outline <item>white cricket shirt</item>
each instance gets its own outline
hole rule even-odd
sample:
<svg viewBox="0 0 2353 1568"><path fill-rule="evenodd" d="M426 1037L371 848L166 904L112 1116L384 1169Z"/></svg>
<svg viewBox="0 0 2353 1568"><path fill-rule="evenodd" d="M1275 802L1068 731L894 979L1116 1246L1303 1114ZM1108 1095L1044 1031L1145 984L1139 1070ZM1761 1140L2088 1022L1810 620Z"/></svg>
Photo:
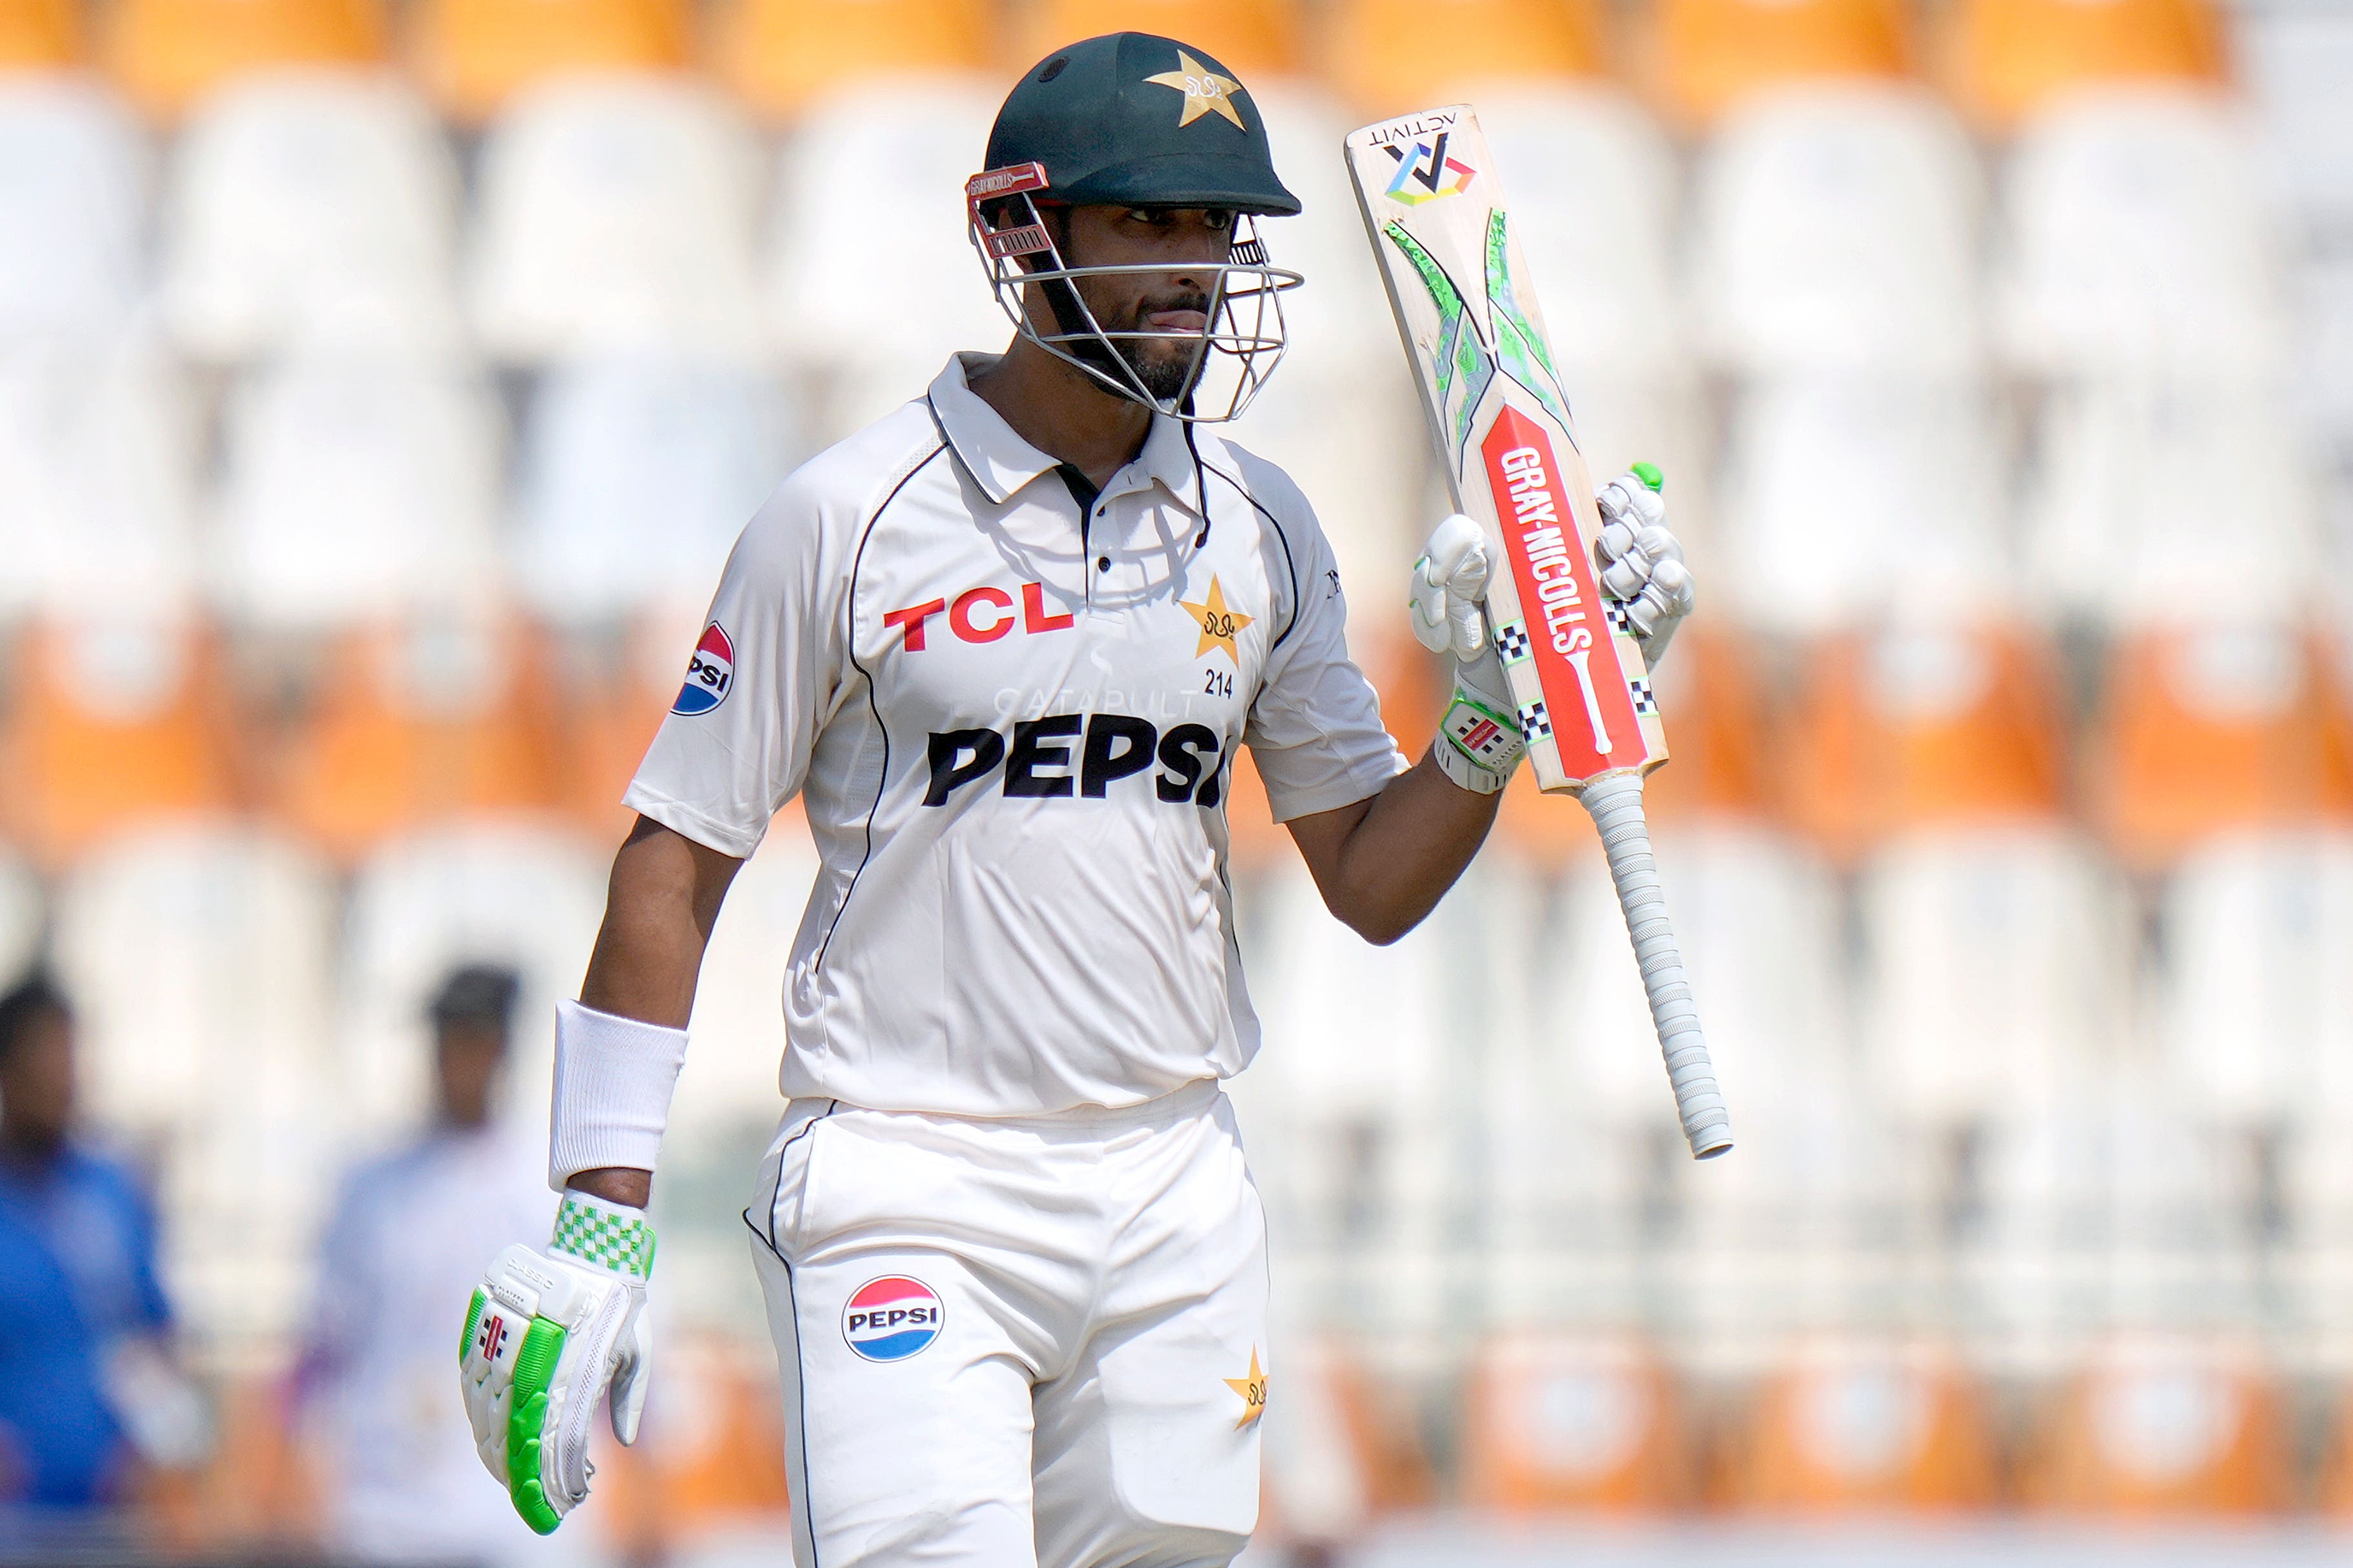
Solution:
<svg viewBox="0 0 2353 1568"><path fill-rule="evenodd" d="M1247 1065L1258 1038L1234 944L1224 805L1236 745L1250 743L1278 820L1332 809L1376 795L1407 763L1381 725L1375 693L1345 648L1345 608L1332 552L1305 500L1282 471L1209 431L1156 416L1140 455L1110 480L1085 516L1056 462L1024 441L966 385L990 356L957 355L921 397L818 457L787 479L745 530L728 563L686 682L625 798L630 807L713 849L747 858L780 805L799 791L822 865L788 964L783 1091L878 1109L1000 1117L1136 1103Z"/></svg>

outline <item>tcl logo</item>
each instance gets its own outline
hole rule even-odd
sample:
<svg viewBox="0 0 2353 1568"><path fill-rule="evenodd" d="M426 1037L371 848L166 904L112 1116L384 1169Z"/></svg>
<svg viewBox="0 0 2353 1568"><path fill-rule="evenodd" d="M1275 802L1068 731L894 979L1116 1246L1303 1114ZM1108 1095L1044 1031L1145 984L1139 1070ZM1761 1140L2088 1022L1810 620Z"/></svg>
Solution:
<svg viewBox="0 0 2353 1568"><path fill-rule="evenodd" d="M933 733L929 740L929 781L923 805L944 806L956 791L1001 772L999 792L1007 797L1106 799L1113 783L1155 769L1154 793L1162 803L1215 807L1220 795L1219 736L1197 721L1176 724L1164 733L1149 721L1129 715L1099 712L1091 715L1058 714L1015 723L1010 737L995 730L973 729Z"/></svg>
<svg viewBox="0 0 2353 1568"><path fill-rule="evenodd" d="M1041 583L1030 582L1020 584L1019 612L1016 614L1014 595L1002 588L987 584L967 589L952 601L939 598L887 613L882 618L885 625L903 631L903 647L910 654L925 650L929 621L944 612L948 627L963 642L977 644L995 642L1011 631L1018 622L1027 636L1067 629L1075 623L1072 614L1048 615Z"/></svg>

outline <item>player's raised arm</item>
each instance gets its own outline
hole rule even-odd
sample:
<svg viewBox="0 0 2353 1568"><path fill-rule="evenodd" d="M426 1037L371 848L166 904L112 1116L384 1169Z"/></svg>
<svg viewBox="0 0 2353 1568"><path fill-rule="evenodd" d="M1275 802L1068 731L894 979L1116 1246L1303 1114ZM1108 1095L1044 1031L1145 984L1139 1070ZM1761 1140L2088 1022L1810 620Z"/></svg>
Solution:
<svg viewBox="0 0 2353 1568"><path fill-rule="evenodd" d="M1476 854L1493 821L1502 792L1526 750L1482 607L1492 570L1482 532L1472 520L1457 514L1441 521L1415 563L1408 593L1415 637L1433 651L1453 655L1454 689L1432 746L1417 765L1396 775L1377 795L1336 808L1294 817L1287 823L1332 913L1376 944L1395 942L1426 917ZM1665 527L1656 470L1640 468L1605 486L1597 499L1608 523L1595 552L1603 592L1624 605L1652 668L1694 602L1692 579L1675 538Z"/></svg>

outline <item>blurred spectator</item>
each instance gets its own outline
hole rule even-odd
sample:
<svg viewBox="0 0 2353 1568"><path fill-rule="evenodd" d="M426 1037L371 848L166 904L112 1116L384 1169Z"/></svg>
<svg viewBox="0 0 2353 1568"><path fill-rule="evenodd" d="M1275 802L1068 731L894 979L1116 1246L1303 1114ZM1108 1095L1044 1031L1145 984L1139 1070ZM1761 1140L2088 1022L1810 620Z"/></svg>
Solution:
<svg viewBox="0 0 2353 1568"><path fill-rule="evenodd" d="M178 1468L201 1459L206 1440L205 1412L169 1350L171 1314L154 1269L154 1218L138 1185L126 1168L72 1137L76 1105L75 1033L72 1009L51 978L37 973L0 997L0 1494L42 1515L97 1514L125 1493L141 1462Z"/></svg>
<svg viewBox="0 0 2353 1568"><path fill-rule="evenodd" d="M554 1546L531 1533L478 1458L459 1395L450 1324L460 1321L484 1259L514 1237L542 1234L552 1225L554 1202L541 1167L543 1128L526 1137L496 1121L494 1109L520 980L511 969L476 965L452 972L429 1003L435 1056L433 1121L413 1144L360 1166L347 1178L325 1233L316 1300L297 1374L297 1395L316 1434L328 1544L359 1561L501 1563L531 1560Z"/></svg>

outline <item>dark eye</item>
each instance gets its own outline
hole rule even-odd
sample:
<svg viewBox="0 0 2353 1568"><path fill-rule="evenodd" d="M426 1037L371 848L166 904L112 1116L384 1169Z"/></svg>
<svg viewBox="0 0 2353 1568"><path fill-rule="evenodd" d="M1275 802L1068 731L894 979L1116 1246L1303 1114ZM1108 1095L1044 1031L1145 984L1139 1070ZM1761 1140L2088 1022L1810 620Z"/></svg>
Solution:
<svg viewBox="0 0 2353 1568"><path fill-rule="evenodd" d="M1125 215L1128 221L1152 227L1166 227L1169 220L1169 214L1164 209L1129 208Z"/></svg>
<svg viewBox="0 0 2353 1568"><path fill-rule="evenodd" d="M1204 209L1202 219L1204 226L1212 232L1220 233L1230 232L1235 226L1238 216L1229 209Z"/></svg>

